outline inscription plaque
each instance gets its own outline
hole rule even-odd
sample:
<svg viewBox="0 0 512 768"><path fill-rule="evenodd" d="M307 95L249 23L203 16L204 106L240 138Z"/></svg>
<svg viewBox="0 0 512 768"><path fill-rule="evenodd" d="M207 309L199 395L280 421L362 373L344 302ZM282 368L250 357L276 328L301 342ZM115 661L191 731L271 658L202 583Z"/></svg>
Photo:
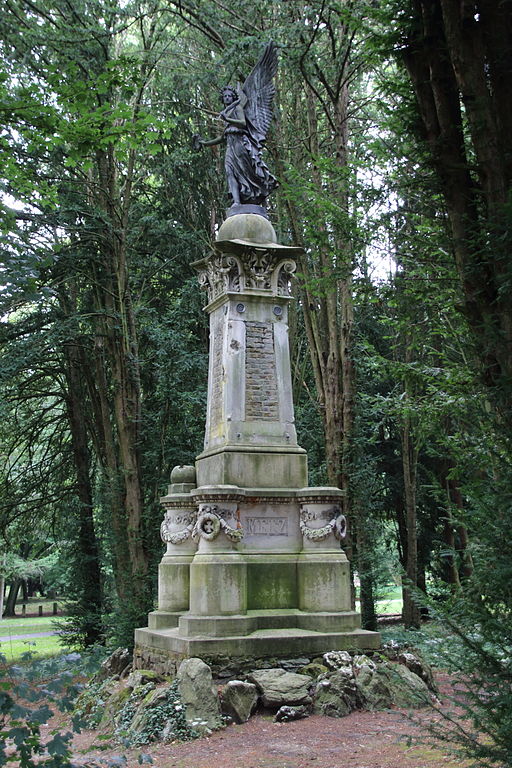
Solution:
<svg viewBox="0 0 512 768"><path fill-rule="evenodd" d="M270 518L264 517L249 517L246 521L246 536L255 535L278 536L288 536L288 517L274 517Z"/></svg>

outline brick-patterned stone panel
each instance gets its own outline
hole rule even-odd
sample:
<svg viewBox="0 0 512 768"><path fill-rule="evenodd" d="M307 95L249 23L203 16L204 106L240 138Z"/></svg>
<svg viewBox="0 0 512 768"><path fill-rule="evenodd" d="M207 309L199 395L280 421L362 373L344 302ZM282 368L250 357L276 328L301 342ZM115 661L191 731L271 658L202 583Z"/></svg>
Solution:
<svg viewBox="0 0 512 768"><path fill-rule="evenodd" d="M277 384L276 373L273 324L253 321L246 321L246 419L273 420L278 420L279 416Z"/></svg>

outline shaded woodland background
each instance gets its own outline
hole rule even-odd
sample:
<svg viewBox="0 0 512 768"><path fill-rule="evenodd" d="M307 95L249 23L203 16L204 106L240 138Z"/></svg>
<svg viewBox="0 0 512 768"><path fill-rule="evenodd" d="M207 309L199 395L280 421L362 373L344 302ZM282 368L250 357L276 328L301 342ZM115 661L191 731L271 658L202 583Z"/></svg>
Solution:
<svg viewBox="0 0 512 768"><path fill-rule="evenodd" d="M155 598L162 496L173 465L192 462L202 446L206 398L208 330L200 292L189 264L207 250L227 206L222 149L193 153L192 134L214 135L221 86L245 78L270 37L280 46L275 118L267 146L267 161L281 182L269 202L270 214L281 243L303 245L307 252L298 269L291 326L294 394L299 441L310 453L310 484L338 485L346 490L345 511L352 524L347 553L359 577L364 627L376 628L375 602L384 583L404 577L404 624L418 627L421 612L448 609L444 619L463 634L479 626L487 673L510 681L506 658L512 644L510 543L512 347L511 252L512 103L508 91L512 73L512 3L403 0L372 2L205 0L123 2L111 0L7 0L0 21L1 272L0 325L0 562L7 587L4 613L12 616L18 595L31 577L68 598L67 640L76 645L132 642L133 628L144 624Z"/></svg>

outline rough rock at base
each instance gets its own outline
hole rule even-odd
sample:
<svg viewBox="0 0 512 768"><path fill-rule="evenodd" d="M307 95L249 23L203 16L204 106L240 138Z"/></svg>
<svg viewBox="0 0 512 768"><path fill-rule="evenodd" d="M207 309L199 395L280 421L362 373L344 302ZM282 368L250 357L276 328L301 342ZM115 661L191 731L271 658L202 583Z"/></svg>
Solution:
<svg viewBox="0 0 512 768"><path fill-rule="evenodd" d="M98 683L110 678L118 676L120 679L131 671L132 655L127 648L117 648L108 658L103 661L98 671L91 680L91 683Z"/></svg>
<svg viewBox="0 0 512 768"><path fill-rule="evenodd" d="M308 712L305 706L299 706L295 707L287 706L282 706L277 712L274 718L274 722L287 722L291 721L305 718L309 716Z"/></svg>
<svg viewBox="0 0 512 768"><path fill-rule="evenodd" d="M187 722L193 727L201 729L201 726L214 730L222 727L222 722L218 697L212 685L212 675L210 667L197 657L183 661L178 669L176 680L177 680L179 696L185 708Z"/></svg>
<svg viewBox="0 0 512 768"><path fill-rule="evenodd" d="M323 663L328 669L333 670L339 669L343 667L351 667L352 661L351 655L346 651L330 651L322 655Z"/></svg>
<svg viewBox="0 0 512 768"><path fill-rule="evenodd" d="M129 726L129 732L134 733L139 733L144 731L152 714L152 710L159 706L166 700L167 694L167 689L154 689L147 694L142 701L137 709ZM162 723L162 729L164 724Z"/></svg>
<svg viewBox="0 0 512 768"><path fill-rule="evenodd" d="M310 684L310 679L303 675L287 672L282 669L277 668L265 670L255 670L248 676L248 680L254 683L261 692L261 699L264 706L269 707L280 707L283 705L290 705L307 704L311 702L308 688Z"/></svg>
<svg viewBox="0 0 512 768"><path fill-rule="evenodd" d="M222 712L230 716L237 723L242 723L247 721L256 707L258 699L258 691L256 685L239 680L230 680L222 690L221 695L221 706Z"/></svg>
<svg viewBox="0 0 512 768"><path fill-rule="evenodd" d="M427 686L434 694L438 694L438 689L435 683L431 667L421 658L418 653L410 651L403 651L398 654L397 660L424 681Z"/></svg>
<svg viewBox="0 0 512 768"><path fill-rule="evenodd" d="M298 674L306 675L311 678L315 679L329 671L327 667L317 662L312 662L299 668L297 671Z"/></svg>
<svg viewBox="0 0 512 768"><path fill-rule="evenodd" d="M381 710L393 707L406 708L419 708L431 704L431 697L425 682L403 665L385 662L372 669L369 665L362 666L356 678L357 691L362 703L363 708L370 710Z"/></svg>
<svg viewBox="0 0 512 768"><path fill-rule="evenodd" d="M126 679L126 685L131 688L134 689L141 685L144 685L150 682L155 683L159 683L164 682L164 676L152 670L147 670L139 669L141 670L136 670L130 673Z"/></svg>
<svg viewBox="0 0 512 768"><path fill-rule="evenodd" d="M338 718L348 715L359 706L361 702L355 679L351 669L343 667L326 675L322 675L316 685L313 700L313 713Z"/></svg>

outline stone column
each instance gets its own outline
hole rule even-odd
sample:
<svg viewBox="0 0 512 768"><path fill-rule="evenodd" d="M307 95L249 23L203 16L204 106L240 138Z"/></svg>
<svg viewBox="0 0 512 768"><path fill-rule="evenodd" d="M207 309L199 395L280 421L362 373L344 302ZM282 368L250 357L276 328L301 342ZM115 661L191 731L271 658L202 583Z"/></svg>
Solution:
<svg viewBox="0 0 512 768"><path fill-rule="evenodd" d="M215 484L257 488L301 488L307 483L307 460L305 451L298 446L293 411L288 333L288 304L290 300L290 279L295 269L294 257L301 249L278 245L271 222L256 214L240 214L227 219L222 225L212 254L194 264L199 273L200 285L208 291L207 311L210 316L210 351L207 416L204 450L197 459L198 486Z"/></svg>
<svg viewBox="0 0 512 768"><path fill-rule="evenodd" d="M298 558L298 576L299 608L304 611L317 612L338 612L351 611L349 564L340 544L346 533L346 521L341 512L341 499L344 492L336 488L304 488L296 497L300 505L300 527L303 538L303 549Z"/></svg>
<svg viewBox="0 0 512 768"><path fill-rule="evenodd" d="M190 565L198 546L192 535L197 516L197 507L190 492L195 488L195 469L191 466L178 466L172 470L168 495L160 500L166 510L160 531L161 537L166 544L166 551L159 565L158 584L158 610L149 614L149 627L156 629L177 626L181 613L189 609L190 579Z"/></svg>
<svg viewBox="0 0 512 768"><path fill-rule="evenodd" d="M245 558L236 549L244 534L240 521L238 488L223 487L199 488L193 495L198 506L198 514L192 535L198 543L198 548L190 567L190 614L180 618L179 629L187 636L207 634L214 635L246 632L248 624L243 618L247 610L247 566ZM226 617L234 617L230 622Z"/></svg>

